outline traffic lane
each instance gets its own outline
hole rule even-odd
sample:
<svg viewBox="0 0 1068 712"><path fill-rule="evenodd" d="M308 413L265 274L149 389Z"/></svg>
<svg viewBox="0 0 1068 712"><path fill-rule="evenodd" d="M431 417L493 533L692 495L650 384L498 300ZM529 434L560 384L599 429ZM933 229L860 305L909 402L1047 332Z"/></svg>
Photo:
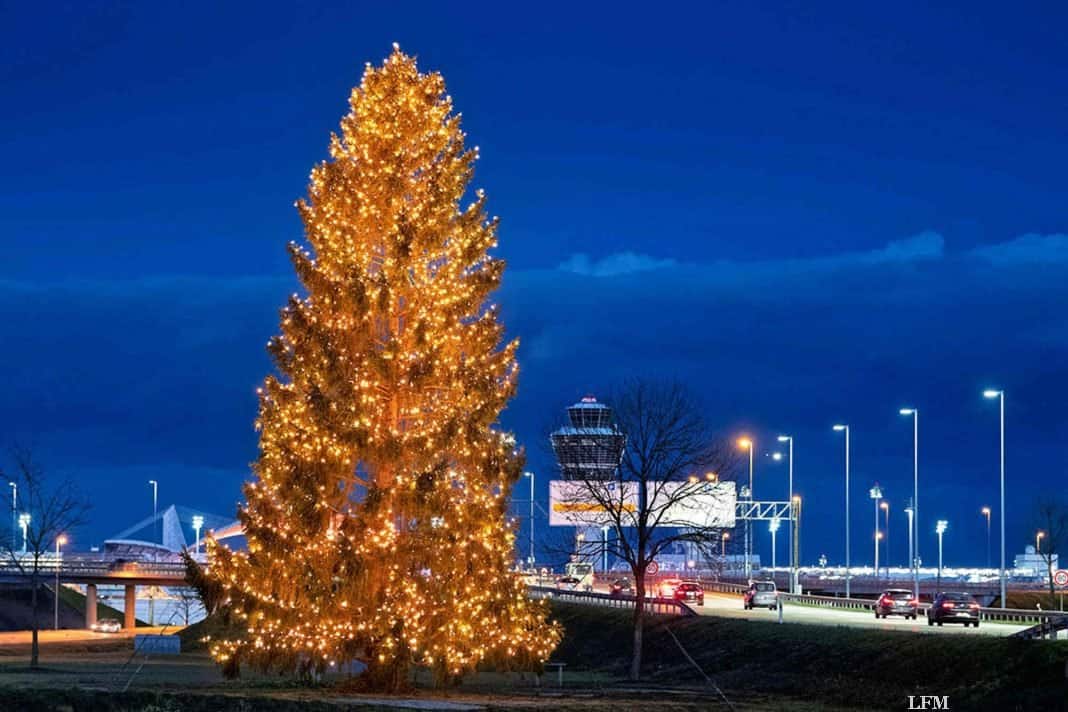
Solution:
<svg viewBox="0 0 1068 712"><path fill-rule="evenodd" d="M83 629L38 630L38 641L40 645L113 640L125 638L131 638L135 635L144 634L176 633L182 627L172 627L166 628L159 626L152 627L144 626L131 630L123 629L116 633L104 633ZM29 646L32 641L32 631L10 631L0 633L0 647L10 647Z"/></svg>
<svg viewBox="0 0 1068 712"><path fill-rule="evenodd" d="M901 617L893 617L885 619L876 619L873 612L787 604L783 607L783 623L802 623L824 625L835 625L883 630L903 630L916 632L955 634L1005 636L1030 627L1026 625L984 622L977 628L960 624L947 623L943 626L928 626L925 616L921 614L915 621ZM742 596L705 592L705 606L692 606L696 610L705 615L711 615L749 620L778 621L778 612L766 609L755 609L749 612L743 608Z"/></svg>

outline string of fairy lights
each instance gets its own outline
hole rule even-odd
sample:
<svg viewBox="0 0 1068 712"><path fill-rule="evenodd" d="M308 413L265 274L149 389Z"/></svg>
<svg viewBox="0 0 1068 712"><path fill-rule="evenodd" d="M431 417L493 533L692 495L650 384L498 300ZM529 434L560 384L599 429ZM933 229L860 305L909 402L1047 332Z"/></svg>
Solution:
<svg viewBox="0 0 1068 712"><path fill-rule="evenodd" d="M242 623L245 634L212 641L211 652L219 662L281 669L322 668L360 658L372 673L396 674L414 665L431 666L440 676L461 675L486 660L518 668L545 661L560 639L560 627L547 621L544 603L527 599L523 583L507 571L515 538L506 516L509 491L521 475L522 455L494 423L517 386L516 341L504 343L502 325L488 299L499 284L504 264L488 253L497 243L497 219L487 217L483 192L461 207L479 151L467 148L441 74L419 72L415 60L395 47L381 68L368 65L338 134L330 136L329 159L312 169L307 199L297 203L309 247L290 244L290 256L306 293L291 295L281 314L280 333L267 344L279 375L267 377L259 393L260 454L239 515L245 527L248 551L233 551L211 540L212 576L222 585L231 611Z"/></svg>

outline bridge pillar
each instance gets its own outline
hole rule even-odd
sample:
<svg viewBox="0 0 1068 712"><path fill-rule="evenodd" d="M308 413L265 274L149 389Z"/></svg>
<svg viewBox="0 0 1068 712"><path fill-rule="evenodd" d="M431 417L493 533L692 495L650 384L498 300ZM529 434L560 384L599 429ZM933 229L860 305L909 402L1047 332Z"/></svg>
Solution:
<svg viewBox="0 0 1068 712"><path fill-rule="evenodd" d="M124 629L134 629L136 625L136 584L128 584L125 586L124 607Z"/></svg>
<svg viewBox="0 0 1068 712"><path fill-rule="evenodd" d="M86 628L89 628L97 622L97 585L89 582L86 586L85 619Z"/></svg>

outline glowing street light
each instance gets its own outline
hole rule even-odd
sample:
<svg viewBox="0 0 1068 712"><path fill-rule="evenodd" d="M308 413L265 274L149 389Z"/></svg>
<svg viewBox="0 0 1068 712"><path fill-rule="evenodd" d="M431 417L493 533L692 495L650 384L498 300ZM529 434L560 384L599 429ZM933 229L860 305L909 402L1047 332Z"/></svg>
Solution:
<svg viewBox="0 0 1068 712"><path fill-rule="evenodd" d="M885 544L884 546L886 575L889 580L890 573L889 570L890 566L889 555L890 554L889 547L889 535L890 507L888 501L884 500L879 504L880 508L884 510L885 516L885 524L884 528L885 532Z"/></svg>
<svg viewBox="0 0 1068 712"><path fill-rule="evenodd" d="M534 520L534 509L535 497L534 492L535 476L533 472L529 471L524 471L523 476L530 479L529 524L529 564L533 567L535 560L535 543Z"/></svg>
<svg viewBox="0 0 1068 712"><path fill-rule="evenodd" d="M195 531L196 538L195 549L196 554L200 554L200 532L202 525L203 527L204 519L202 515L194 515L192 518L192 524Z"/></svg>
<svg viewBox="0 0 1068 712"><path fill-rule="evenodd" d="M937 585L940 592L941 590L941 581L943 566L943 535L948 527L948 522L945 520L938 520L936 524L936 532L938 536L939 544L938 575L938 581Z"/></svg>
<svg viewBox="0 0 1068 712"><path fill-rule="evenodd" d="M870 497L874 502L875 507L874 512L875 519L874 554L874 570L876 578L878 578L879 568L880 533L878 524L880 503L882 492L877 482L869 491Z"/></svg>
<svg viewBox="0 0 1068 712"><path fill-rule="evenodd" d="M17 483L11 480L8 484L12 489L12 502L11 506L12 516L12 536L11 551L14 552L16 545L16 527L17 505Z"/></svg>
<svg viewBox="0 0 1068 712"><path fill-rule="evenodd" d="M28 513L23 513L19 515L18 520L19 525L22 531L23 540L22 547L22 553L26 555L27 551L28 527L31 521L31 515Z"/></svg>
<svg viewBox="0 0 1068 712"><path fill-rule="evenodd" d="M991 509L987 505L981 508L981 513L986 519L987 541L987 568L989 569L991 565Z"/></svg>
<svg viewBox="0 0 1068 712"><path fill-rule="evenodd" d="M730 532L722 532L721 541L722 546L721 551L721 556L725 558L726 554L726 543L730 538Z"/></svg>
<svg viewBox="0 0 1068 712"><path fill-rule="evenodd" d="M792 503L794 497L793 471L794 467L794 455L793 451L794 441L792 436L783 435L779 435L777 439L779 442L788 444L788 481L789 499ZM796 592L799 561L796 561L794 540L795 534L794 529L797 527L791 526L789 535L791 579L791 592Z"/></svg>
<svg viewBox="0 0 1068 712"><path fill-rule="evenodd" d="M1039 531L1036 534L1036 554L1041 554L1041 539L1045 536L1045 532Z"/></svg>
<svg viewBox="0 0 1068 712"><path fill-rule="evenodd" d="M772 538L772 569L776 569L776 534L780 527L780 519L776 517L771 519L769 523L769 528Z"/></svg>
<svg viewBox="0 0 1068 712"><path fill-rule="evenodd" d="M54 629L58 631L58 615L60 571L60 557L61 555L60 548L68 542L67 537L61 534L57 537L56 542L55 582L54 595Z"/></svg>
<svg viewBox="0 0 1068 712"><path fill-rule="evenodd" d="M1000 441L1000 531L1001 542L1000 573L1000 607L1005 608L1007 603L1006 584L1005 539L1005 407L1005 395L1003 390L988 389L983 392L983 396L988 399L999 399Z"/></svg>
<svg viewBox="0 0 1068 712"><path fill-rule="evenodd" d="M754 485L754 441L746 436L738 439L737 443L740 448L748 450L749 464L749 478L748 495L749 499L753 499ZM747 579L751 576L752 568L751 556L752 546L752 534L749 517L745 521L745 562L744 571Z"/></svg>
<svg viewBox="0 0 1068 712"><path fill-rule="evenodd" d="M910 507L912 511L910 518L910 538L913 543L910 547L910 566L912 570L914 587L913 594L918 601L919 595L919 587L918 562L920 558L919 551L919 541L918 492L918 408L900 408L899 413L903 416L912 416L914 429L913 447L914 453L914 491Z"/></svg>
<svg viewBox="0 0 1068 712"><path fill-rule="evenodd" d="M850 563L849 504L850 440L850 430L848 425L842 424L837 424L833 426L833 430L840 432L844 432L845 436L845 561L846 583L846 598L850 597L851 580Z"/></svg>

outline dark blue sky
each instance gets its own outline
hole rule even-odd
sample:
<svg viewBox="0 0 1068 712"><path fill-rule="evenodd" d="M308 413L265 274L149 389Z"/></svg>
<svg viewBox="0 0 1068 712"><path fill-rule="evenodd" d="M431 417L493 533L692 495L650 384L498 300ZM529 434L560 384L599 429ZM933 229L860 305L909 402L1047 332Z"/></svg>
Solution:
<svg viewBox="0 0 1068 712"><path fill-rule="evenodd" d="M924 3L874 7L747 3L586 8L580 4L403 6L256 3L246 5L0 4L0 64L5 110L0 113L0 440L29 439L52 469L78 477L95 495L95 520L77 539L94 544L151 510L149 477L161 480L161 499L222 513L231 512L255 450L254 389L270 367L263 349L294 281L283 247L301 233L294 207L367 61L379 62L396 40L427 69L441 70L481 155L476 178L502 222L500 253L510 262L500 297L509 330L523 339L521 393L503 419L527 445L543 491L551 469L538 442L556 407L632 375L669 375L693 383L723 433L752 432L762 454L781 430L797 436L797 489L806 497L804 558L841 557L841 442L829 425L843 419L854 425L854 551L870 557L871 509L865 489L879 479L894 507L893 559L905 561L903 505L911 479L911 429L899 406L920 407L923 550L933 552L933 519L948 517L947 562L980 563L985 557L980 505L997 503L996 407L979 394L989 384L1008 391L1009 549L1014 553L1031 538L1030 510L1037 495L1065 493L1068 423L1068 199L1068 51L1062 37L1068 13L1061 4L929 9ZM785 496L785 467L760 459L757 497Z"/></svg>

